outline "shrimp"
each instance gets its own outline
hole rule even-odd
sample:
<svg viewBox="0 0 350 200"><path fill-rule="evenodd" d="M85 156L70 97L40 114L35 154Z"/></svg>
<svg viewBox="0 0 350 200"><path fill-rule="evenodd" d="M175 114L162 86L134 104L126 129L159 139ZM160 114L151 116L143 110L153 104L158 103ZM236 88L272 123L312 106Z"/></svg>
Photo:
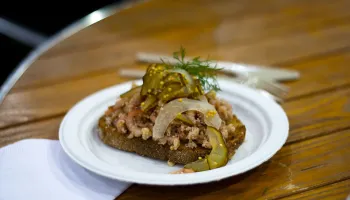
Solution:
<svg viewBox="0 0 350 200"><path fill-rule="evenodd" d="M126 104L124 108L124 110L127 114L128 113L133 110L135 109L135 107L139 106L141 103L141 98L140 93L136 93L136 94L132 96L128 102Z"/></svg>
<svg viewBox="0 0 350 200"><path fill-rule="evenodd" d="M129 112L127 117L125 121L126 123L126 125L128 129L131 133L132 134L136 137L140 137L142 134L141 128L137 126L137 125L134 120L134 118L142 114L142 111L140 110L134 110Z"/></svg>
<svg viewBox="0 0 350 200"><path fill-rule="evenodd" d="M157 117L159 110L160 109L155 109L150 116L150 119L154 124Z"/></svg>
<svg viewBox="0 0 350 200"><path fill-rule="evenodd" d="M114 125L117 129L119 133L125 133L123 134L127 133L127 129L125 125L125 123L126 123L124 119L119 119L114 121Z"/></svg>
<svg viewBox="0 0 350 200"><path fill-rule="evenodd" d="M121 109L124 105L125 104L125 100L121 99L120 100L116 102L113 106L109 106L107 112L106 110L105 115L115 117L113 116L117 116L121 111Z"/></svg>

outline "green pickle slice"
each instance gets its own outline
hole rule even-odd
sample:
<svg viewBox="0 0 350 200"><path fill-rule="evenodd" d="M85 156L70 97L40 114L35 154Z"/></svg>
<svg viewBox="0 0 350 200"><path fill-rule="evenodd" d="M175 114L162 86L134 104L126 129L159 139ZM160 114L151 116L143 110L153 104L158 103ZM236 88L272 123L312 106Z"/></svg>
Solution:
<svg viewBox="0 0 350 200"><path fill-rule="evenodd" d="M138 87L133 88L126 92L120 95L121 98L128 98L132 96L138 92L140 92L141 86L136 86Z"/></svg>
<svg viewBox="0 0 350 200"><path fill-rule="evenodd" d="M177 83L174 83L167 85L163 90L158 96L158 97L161 101L165 103L169 101L174 99L183 97L187 97L189 94L185 87L183 87L179 84Z"/></svg>
<svg viewBox="0 0 350 200"><path fill-rule="evenodd" d="M196 172L205 171L210 169L209 166L208 161L205 157L205 159L200 159L196 161L189 163L184 166L184 168L189 169L191 169L195 171Z"/></svg>
<svg viewBox="0 0 350 200"><path fill-rule="evenodd" d="M156 106L157 104L157 98L153 95L148 95L145 101L141 103L141 110L145 112L146 112L150 109Z"/></svg>
<svg viewBox="0 0 350 200"><path fill-rule="evenodd" d="M164 79L165 85L170 84L175 84L173 83L177 84L175 83L179 84L182 84L182 81L179 74L177 73L169 73Z"/></svg>
<svg viewBox="0 0 350 200"><path fill-rule="evenodd" d="M150 66L149 66L146 73L143 77L143 83L141 93L142 96L146 96L148 94L152 94L156 95L163 87L163 85L165 83L162 81L165 74L165 70L164 66L158 65L152 65ZM163 84L160 83L162 83L163 82Z"/></svg>
<svg viewBox="0 0 350 200"><path fill-rule="evenodd" d="M212 127L208 126L206 132L207 133L209 137L209 141L212 146L212 150L210 154L208 156L208 162L211 170L212 169L213 169L221 167L226 165L228 161L228 151L221 133L216 129Z"/></svg>
<svg viewBox="0 0 350 200"><path fill-rule="evenodd" d="M185 123L190 125L194 125L192 121L187 117L181 113L179 113L178 115L177 113L176 119L177 119Z"/></svg>
<svg viewBox="0 0 350 200"><path fill-rule="evenodd" d="M163 103L166 103L171 100L178 98L190 97L196 99L203 94L203 90L198 79L194 80L187 80L183 74L171 70L167 70L165 66L156 64L158 65L150 65L147 69L146 73L143 77L143 84L141 88L141 96L146 99L143 106L142 105L142 110L146 111L153 107L154 99L159 100ZM152 95L152 97L148 96Z"/></svg>
<svg viewBox="0 0 350 200"><path fill-rule="evenodd" d="M209 138L209 141L212 146L212 150L210 154L204 159L200 159L191 163L185 165L185 168L190 168L197 172L212 169L218 168L226 165L228 161L228 151L221 133L216 129L212 127L208 126L206 132ZM206 167L208 164L208 168Z"/></svg>

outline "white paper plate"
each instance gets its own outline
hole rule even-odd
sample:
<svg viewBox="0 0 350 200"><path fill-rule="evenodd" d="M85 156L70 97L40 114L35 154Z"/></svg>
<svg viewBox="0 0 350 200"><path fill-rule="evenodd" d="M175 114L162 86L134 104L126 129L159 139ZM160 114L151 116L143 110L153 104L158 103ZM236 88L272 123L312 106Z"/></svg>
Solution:
<svg viewBox="0 0 350 200"><path fill-rule="evenodd" d="M179 166L169 167L166 161L162 161L140 156L136 154L122 151L112 148L102 143L97 136L97 123L100 116L102 116L107 107L114 104L119 95L129 90L131 86L131 82L129 82L111 87L98 92L87 97L74 106L66 115L61 124L59 132L59 136L60 142L64 150L72 159L85 168L103 176L124 181L144 184L161 185L182 185L202 183L216 181L245 172L261 164L273 156L284 144L288 136L289 126L287 116L281 107L273 101L261 95L254 90L247 87L224 80L218 80L222 91L218 93L218 96L223 98L232 104L233 111L246 126L247 130L245 141L237 151L232 160L224 167L203 172L187 174L170 174L168 173L183 167ZM138 81L139 85L143 82Z"/></svg>

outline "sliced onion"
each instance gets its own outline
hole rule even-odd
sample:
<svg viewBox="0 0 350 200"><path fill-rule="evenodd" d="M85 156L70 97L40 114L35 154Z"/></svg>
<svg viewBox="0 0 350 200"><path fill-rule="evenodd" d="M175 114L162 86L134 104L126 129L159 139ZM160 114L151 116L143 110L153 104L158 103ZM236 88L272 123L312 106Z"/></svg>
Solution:
<svg viewBox="0 0 350 200"><path fill-rule="evenodd" d="M209 126L216 127L214 128L219 129L221 125L221 119L218 114L214 106L206 102L184 98L180 99L176 99L166 104L160 111L155 121L155 124L153 128L153 139L157 140L163 137L166 130L169 125L176 117L178 113L182 113L186 111L191 110L198 111L204 114L204 122ZM213 112L213 116L207 116L208 112Z"/></svg>
<svg viewBox="0 0 350 200"><path fill-rule="evenodd" d="M193 85L194 83L192 76L185 70L183 69L172 69L167 71L172 72L173 72L182 74L187 81L188 81L189 85Z"/></svg>

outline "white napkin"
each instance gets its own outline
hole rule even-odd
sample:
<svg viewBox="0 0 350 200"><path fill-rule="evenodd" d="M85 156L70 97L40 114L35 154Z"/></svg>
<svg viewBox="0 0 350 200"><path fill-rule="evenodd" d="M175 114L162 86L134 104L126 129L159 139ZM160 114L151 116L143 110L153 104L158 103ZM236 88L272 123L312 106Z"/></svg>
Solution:
<svg viewBox="0 0 350 200"><path fill-rule="evenodd" d="M0 149L0 200L20 200L24 199L47 200L47 199L54 200L70 199L79 200L110 200L120 195L130 184L102 177L87 170L78 165L68 157L62 149L58 141L39 139L27 139L4 147Z"/></svg>

